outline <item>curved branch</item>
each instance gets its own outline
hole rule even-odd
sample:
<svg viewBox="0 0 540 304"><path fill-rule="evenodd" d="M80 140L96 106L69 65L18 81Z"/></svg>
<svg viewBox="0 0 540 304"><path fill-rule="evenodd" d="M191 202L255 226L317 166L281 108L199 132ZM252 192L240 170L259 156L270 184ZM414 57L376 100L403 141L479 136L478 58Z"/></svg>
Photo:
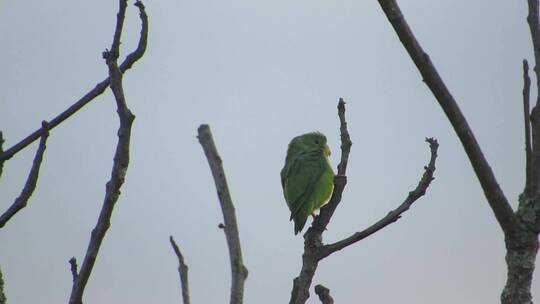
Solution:
<svg viewBox="0 0 540 304"><path fill-rule="evenodd" d="M107 77L81 98L67 109L51 120L48 125L48 130L51 130L63 122L77 112L91 101L101 94L109 87L111 78ZM148 18L144 6L140 0L135 3L139 10L141 22L142 22L141 27L140 37L137 48L133 52L128 55L119 67L121 73L125 73L129 69L144 55L147 46L148 28ZM44 132L41 128L32 133L22 140L0 154L0 163L11 158L17 153L42 136Z"/></svg>
<svg viewBox="0 0 540 304"><path fill-rule="evenodd" d="M179 274L180 278L181 288L182 294L183 304L190 304L189 290L188 271L189 271L188 267L185 263L184 258L178 246L174 240L172 236L170 236L170 242L173 249L178 259L179 264L178 269Z"/></svg>
<svg viewBox="0 0 540 304"><path fill-rule="evenodd" d="M221 160L214 143L209 125L204 124L199 126L198 131L198 139L203 149L209 164L213 176L219 199L224 219L224 225L223 227L228 245L231 268L232 281L230 301L231 304L241 304L243 300L244 284L248 274L248 271L243 262L240 241L234 206L231 198Z"/></svg>
<svg viewBox="0 0 540 304"><path fill-rule="evenodd" d="M17 197L13 204L0 216L0 228L4 227L7 222L19 211L24 208L27 204L36 187L39 174L40 167L43 159L43 155L45 151L46 147L46 142L49 135L47 122L43 121L41 130L43 130L39 145L34 158L28 177L19 197Z"/></svg>
<svg viewBox="0 0 540 304"><path fill-rule="evenodd" d="M483 190L489 204L498 222L505 233L513 233L517 228L516 219L509 203L498 183L474 136L472 131L453 97L444 83L430 59L419 44L402 14L395 0L377 0L402 43L421 74L425 83L430 89L452 125L462 144L470 161Z"/></svg>
<svg viewBox="0 0 540 304"><path fill-rule="evenodd" d="M397 221L401 216L401 214L408 210L413 203L425 194L427 189L434 178L433 174L436 168L435 164L437 156L438 144L437 140L432 138L427 138L425 142L429 142L431 157L428 165L424 167L424 172L416 188L410 192L402 204L390 212L384 217L363 231L354 233L353 235L338 242L331 244L324 245L319 249L317 257L319 260L324 258L331 254L357 242L368 237L387 226Z"/></svg>

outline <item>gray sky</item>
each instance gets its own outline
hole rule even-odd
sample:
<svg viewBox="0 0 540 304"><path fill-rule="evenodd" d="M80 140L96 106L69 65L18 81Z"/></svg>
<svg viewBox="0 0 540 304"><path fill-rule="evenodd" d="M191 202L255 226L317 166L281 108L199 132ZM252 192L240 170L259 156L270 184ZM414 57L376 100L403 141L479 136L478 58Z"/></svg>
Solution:
<svg viewBox="0 0 540 304"><path fill-rule="evenodd" d="M336 166L339 154L339 134L336 107L339 96L345 98L351 136L354 143L350 157L349 181L341 204L326 232L325 241L336 241L373 223L400 203L417 182L430 155L424 137L433 136L441 142L435 180L427 192L401 220L373 236L322 261L313 283L328 286L337 303L497 303L505 280L504 240L457 137L391 28L376 1L328 0L218 1L145 1L150 19L150 34L147 54L124 79L127 102L137 117L133 128L132 157L127 180L85 294L86 303L180 303L177 262L167 239L172 234L180 245L190 269L192 303L225 303L228 299L230 276L225 238L217 226L222 219L208 165L196 138L196 127L209 122L224 163L237 213L246 266L249 270L245 299L247 303L287 303L293 280L300 270L303 238L295 236L278 179L288 141L296 135L315 129L326 134L333 152L332 161ZM526 19L526 1L490 1L453 1L399 0L404 14L466 115L507 197L515 204L524 182L521 59L533 57ZM109 178L118 125L114 102L109 91L51 133L37 189L28 206L0 231L0 259L10 303L66 303L71 287L68 259L75 255L81 262L104 195L105 183ZM0 127L10 146L73 103L106 76L107 70L100 53L111 44L118 1L60 1L0 1ZM6 163L0 185L1 208L5 210L21 190L35 150L35 144ZM130 5L122 49L132 51L140 29L136 9ZM533 297L540 299L540 275L535 275ZM312 295L308 303L318 303Z"/></svg>

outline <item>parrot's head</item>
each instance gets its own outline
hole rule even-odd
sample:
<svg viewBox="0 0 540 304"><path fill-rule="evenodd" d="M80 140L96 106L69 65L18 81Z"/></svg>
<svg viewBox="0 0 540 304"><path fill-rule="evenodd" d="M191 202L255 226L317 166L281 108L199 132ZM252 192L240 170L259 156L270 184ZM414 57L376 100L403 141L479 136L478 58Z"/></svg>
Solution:
<svg viewBox="0 0 540 304"><path fill-rule="evenodd" d="M290 144L296 146L302 150L321 150L326 157L330 156L331 152L329 147L327 144L327 140L325 135L319 132L312 132L308 133L295 137Z"/></svg>

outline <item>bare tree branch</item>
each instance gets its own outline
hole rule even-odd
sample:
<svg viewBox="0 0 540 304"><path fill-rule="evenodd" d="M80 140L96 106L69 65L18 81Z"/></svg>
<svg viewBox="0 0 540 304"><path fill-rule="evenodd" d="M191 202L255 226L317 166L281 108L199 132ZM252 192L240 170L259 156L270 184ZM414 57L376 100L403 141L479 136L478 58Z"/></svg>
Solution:
<svg viewBox="0 0 540 304"><path fill-rule="evenodd" d="M527 20L529 27L533 48L533 52L535 59L535 64L534 71L536 75L536 80L537 88L540 92L540 67L538 66L540 63L540 35L539 12L539 5L538 0L527 0L528 6L528 13ZM536 107L540 106L540 94L537 98Z"/></svg>
<svg viewBox="0 0 540 304"><path fill-rule="evenodd" d="M234 206L231 198L221 160L214 143L209 125L204 124L199 126L198 131L198 139L203 149L209 164L213 176L219 199L224 219L224 230L229 250L231 268L232 280L230 304L241 304L243 301L244 284L248 274L248 270L243 263L240 241Z"/></svg>
<svg viewBox="0 0 540 304"><path fill-rule="evenodd" d="M529 68L527 60L523 59L523 78L524 82L523 91L523 101L524 119L525 141L526 167L526 181L525 192L529 193L531 185L532 163L531 164L532 159L531 152L532 154L531 145L531 133L530 126L531 128L530 115L530 85L531 81L528 72Z"/></svg>
<svg viewBox="0 0 540 304"><path fill-rule="evenodd" d="M425 167L425 171L418 185L415 190L411 191L405 201L396 209L379 221L365 230L354 234L348 238L334 244L324 245L322 242L322 235L341 199L343 190L346 183L346 169L352 143L347 128L347 123L345 117L345 102L340 98L338 105L338 115L340 119L341 147L341 161L338 167L338 173L334 181L334 191L328 204L322 208L320 214L314 221L312 225L304 235L304 253L302 256L302 267L299 276L294 279L291 294L290 304L304 304L309 297L309 287L311 286L312 280L318 266L319 261L336 251L340 250L376 232L399 219L401 214L407 210L419 198L424 195L433 178L433 173L435 169L435 162L437 155L438 144L436 140L431 138L425 140L430 144L431 156L429 164ZM319 286L319 291L323 291Z"/></svg>
<svg viewBox="0 0 540 304"><path fill-rule="evenodd" d="M318 266L319 259L317 259L318 250L322 245L322 234L325 230L336 208L341 200L343 191L347 181L346 172L350 150L352 143L347 128L347 123L345 117L345 101L340 97L338 104L338 114L340 121L341 153L341 160L338 166L338 173L334 180L334 189L332 195L328 204L323 207L311 226L304 235L304 253L302 257L302 267L299 275L293 281L293 286L291 294L290 304L302 304L306 302L309 297L309 290L314 275Z"/></svg>
<svg viewBox="0 0 540 304"><path fill-rule="evenodd" d="M4 292L4 284L3 277L1 269L0 270L0 304L5 304L7 303L7 299Z"/></svg>
<svg viewBox="0 0 540 304"><path fill-rule="evenodd" d="M530 182L526 185L526 189L530 192L532 196L540 194L540 66L540 35L539 12L539 5L538 0L527 0L528 4L528 14L527 19L530 31L535 61L534 71L536 75L537 95L537 100L536 104L533 108L530 117L532 130L532 142Z"/></svg>
<svg viewBox="0 0 540 304"><path fill-rule="evenodd" d="M3 153L3 148L4 140L2 131L0 131L0 155L4 154ZM2 176L4 160L0 160L0 177Z"/></svg>
<svg viewBox="0 0 540 304"><path fill-rule="evenodd" d="M72 274L73 282L75 282L78 276L78 270L77 261L75 257L72 257L69 261L70 266L70 270Z"/></svg>
<svg viewBox="0 0 540 304"><path fill-rule="evenodd" d="M92 232L88 248L79 273L74 282L69 302L71 304L81 304L84 290L96 260L101 244L110 225L110 221L114 207L120 195L120 189L124 182L129 163L130 149L131 127L135 117L128 108L126 102L123 90L122 79L122 73L117 63L120 42L127 5L127 0L119 0L119 10L117 16L117 22L111 49L110 51L104 51L103 56L109 69L110 87L115 97L120 125L118 131L118 141L114 157L110 181L106 185L106 191L103 205L96 225ZM144 14L144 6L138 2L138 7L141 14L141 19Z"/></svg>
<svg viewBox="0 0 540 304"><path fill-rule="evenodd" d="M433 65L428 55L424 51L416 39L409 26L404 18L398 5L395 0L378 0L379 3L402 43L420 72L424 81L432 92L448 118L460 140L467 154L484 192L490 206L503 231L510 232L516 229L515 217L513 211L497 181L474 136L466 120L453 97Z"/></svg>
<svg viewBox="0 0 540 304"><path fill-rule="evenodd" d="M4 227L7 222L19 211L24 208L27 204L36 187L39 174L40 167L43 159L43 155L45 151L46 147L46 142L49 135L47 122L43 121L42 124L42 134L30 171L25 184L20 194L16 199L12 205L0 216L0 228Z"/></svg>
<svg viewBox="0 0 540 304"><path fill-rule="evenodd" d="M174 240L172 236L170 236L170 242L173 249L178 259L179 263L178 270L180 278L182 295L183 303L186 304L190 304L189 290L188 271L188 266L184 263L184 258L178 246Z"/></svg>
<svg viewBox="0 0 540 304"><path fill-rule="evenodd" d="M341 200L343 191L347 182L346 176L346 172L350 151L352 144L349 133L348 134L347 123L345 117L345 103L342 97L340 98L338 104L338 114L340 122L341 154L341 159L338 168L337 176L334 181L334 188L331 199L328 204L321 208L320 214L312 224L313 228L322 233L326 228L334 212Z"/></svg>
<svg viewBox="0 0 540 304"><path fill-rule="evenodd" d="M400 206L390 212L384 217L363 231L355 233L349 237L335 243L322 246L318 252L317 258L321 259L331 254L370 236L374 233L395 222L401 217L401 214L408 210L413 203L425 194L427 189L434 178L433 174L435 170L435 164L437 156L438 145L437 140L428 137L426 140L430 146L431 157L428 165L424 167L424 172L416 188L408 194L406 198Z"/></svg>
<svg viewBox="0 0 540 304"><path fill-rule="evenodd" d="M525 174L529 182L525 187L526 191L519 197L519 207L515 213L500 188L494 175L461 111L430 60L417 41L404 18L395 0L378 0L379 3L402 43L420 72L425 82L436 98L451 123L467 154L490 206L505 235L506 255L506 261L508 272L506 284L501 295L501 304L532 304L532 297L530 291L536 255L539 247L538 233L540 232L540 95L539 93L536 106L531 110L530 121L532 140L530 151L530 171ZM536 64L534 70L537 76L537 88L540 92L540 52L539 7L538 0L528 0L529 12L528 19L534 50ZM528 96L524 96L524 110L526 129L528 128L527 100ZM527 82L526 62L524 66L525 82ZM524 95L527 95L528 85L524 85Z"/></svg>
<svg viewBox="0 0 540 304"><path fill-rule="evenodd" d="M51 130L70 117L102 93L109 87L111 78L107 77L81 98L67 109L51 120L49 121L48 130ZM148 29L148 18L144 6L141 1L136 1L135 5L139 8L141 22L142 22L139 42L137 48L125 58L119 68L122 74L124 73L129 69L144 55L147 45ZM42 136L43 132L42 127L32 133L22 140L8 149L4 151L0 154L0 174L1 172L1 164L12 157L27 146Z"/></svg>
<svg viewBox="0 0 540 304"><path fill-rule="evenodd" d="M322 304L334 304L334 300L333 299L330 295L330 290L322 285L320 284L319 284L315 286L315 292L318 296Z"/></svg>

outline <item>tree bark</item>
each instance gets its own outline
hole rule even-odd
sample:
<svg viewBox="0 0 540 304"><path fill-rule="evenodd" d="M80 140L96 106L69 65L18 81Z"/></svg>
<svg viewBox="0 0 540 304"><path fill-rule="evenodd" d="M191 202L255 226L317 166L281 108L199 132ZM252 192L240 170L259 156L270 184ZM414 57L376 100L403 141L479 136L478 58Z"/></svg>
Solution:
<svg viewBox="0 0 540 304"><path fill-rule="evenodd" d="M535 265L535 261L539 246L538 238L535 232L528 230L525 226L524 229L516 234L505 239L507 249L506 260L508 271L506 284L501 295L501 304L532 304L532 297L530 292Z"/></svg>
<svg viewBox="0 0 540 304"><path fill-rule="evenodd" d="M0 304L5 304L7 303L7 299L4 292L4 283L1 270L0 268Z"/></svg>

